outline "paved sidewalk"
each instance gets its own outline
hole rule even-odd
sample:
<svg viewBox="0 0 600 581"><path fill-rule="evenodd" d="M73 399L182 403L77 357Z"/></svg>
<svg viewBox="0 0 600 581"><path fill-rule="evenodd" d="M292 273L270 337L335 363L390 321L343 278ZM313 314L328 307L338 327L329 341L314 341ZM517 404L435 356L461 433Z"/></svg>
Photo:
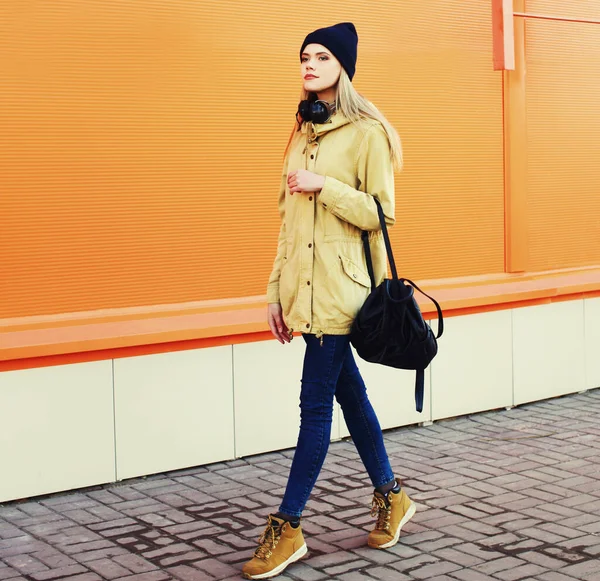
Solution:
<svg viewBox="0 0 600 581"><path fill-rule="evenodd" d="M290 568L279 579L299 580L382 581L511 581L535 579L541 581L600 580L600 390L502 411L492 412L436 423L429 427L402 428L385 433L393 465L419 508L415 517L406 527L399 544L386 552L365 548L367 532L373 522L369 515L371 491L351 441L333 444L303 523L310 552L306 559ZM239 571L263 529L267 512L277 507L293 453L286 451L66 494L0 506L0 580L138 581L239 579Z"/></svg>

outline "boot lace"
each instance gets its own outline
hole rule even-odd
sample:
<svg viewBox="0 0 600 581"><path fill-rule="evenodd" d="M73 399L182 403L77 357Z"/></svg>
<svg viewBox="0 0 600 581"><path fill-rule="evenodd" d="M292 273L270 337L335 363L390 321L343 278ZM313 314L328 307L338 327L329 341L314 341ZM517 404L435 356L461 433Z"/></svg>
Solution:
<svg viewBox="0 0 600 581"><path fill-rule="evenodd" d="M391 509L391 505L384 497L374 496L372 503L371 517L377 517L376 529L388 532L390 528Z"/></svg>
<svg viewBox="0 0 600 581"><path fill-rule="evenodd" d="M270 558L281 537L282 527L276 523L269 522L267 526L259 539L259 546L255 551L254 556L265 561Z"/></svg>

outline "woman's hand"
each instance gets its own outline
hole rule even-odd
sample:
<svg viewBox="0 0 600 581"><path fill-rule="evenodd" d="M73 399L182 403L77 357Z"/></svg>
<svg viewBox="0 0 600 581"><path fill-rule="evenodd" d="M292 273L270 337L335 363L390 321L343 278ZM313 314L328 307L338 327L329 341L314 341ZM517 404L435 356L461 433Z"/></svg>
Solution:
<svg viewBox="0 0 600 581"><path fill-rule="evenodd" d="M318 192L322 189L325 183L325 177L306 170L301 169L289 173L287 180L288 186L291 194L299 192L303 193Z"/></svg>
<svg viewBox="0 0 600 581"><path fill-rule="evenodd" d="M282 314L282 306L278 303L270 303L268 306L268 322L272 333L277 340L282 344L291 342L290 332L284 321Z"/></svg>

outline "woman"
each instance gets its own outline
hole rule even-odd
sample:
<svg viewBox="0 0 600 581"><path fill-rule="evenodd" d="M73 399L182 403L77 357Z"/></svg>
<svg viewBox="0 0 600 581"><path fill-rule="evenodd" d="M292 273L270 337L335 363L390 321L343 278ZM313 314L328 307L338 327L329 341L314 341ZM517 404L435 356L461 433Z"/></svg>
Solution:
<svg viewBox="0 0 600 581"><path fill-rule="evenodd" d="M397 543L401 527L414 515L415 507L395 479L385 449L382 432L350 348L349 334L353 319L371 291L361 237L362 231L369 231L377 285L386 275L386 255L374 196L380 201L388 224L394 224L394 165L400 166L402 154L398 135L379 111L355 91L352 82L356 65L358 37L353 23L342 23L310 33L303 42L300 53L303 94L295 127L287 147L278 207L282 221L276 258L268 286L268 320L272 333L282 344L291 341L294 330L302 333L306 345L300 401L302 424L286 490L278 512L270 516L253 558L242 569L246 579L264 579L277 575L307 552L299 520L324 462L330 440L334 396L341 406L348 428L374 487L373 514L378 520L368 539L368 545L381 550Z"/></svg>

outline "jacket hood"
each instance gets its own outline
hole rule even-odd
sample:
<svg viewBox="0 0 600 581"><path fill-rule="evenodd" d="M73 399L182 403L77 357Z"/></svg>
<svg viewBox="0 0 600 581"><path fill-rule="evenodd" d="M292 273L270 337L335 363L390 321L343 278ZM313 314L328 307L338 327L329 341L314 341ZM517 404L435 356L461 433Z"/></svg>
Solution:
<svg viewBox="0 0 600 581"><path fill-rule="evenodd" d="M322 124L316 124L312 122L304 122L301 127L301 132L309 137L316 136L320 136L326 133L348 124L352 122L339 111L338 111L331 116L331 117L328 121Z"/></svg>

